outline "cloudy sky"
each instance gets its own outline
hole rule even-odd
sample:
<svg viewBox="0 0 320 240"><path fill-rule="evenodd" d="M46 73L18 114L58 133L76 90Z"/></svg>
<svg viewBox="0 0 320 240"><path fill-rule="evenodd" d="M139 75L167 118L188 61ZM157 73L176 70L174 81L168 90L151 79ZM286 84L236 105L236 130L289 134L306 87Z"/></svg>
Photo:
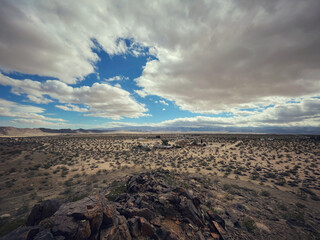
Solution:
<svg viewBox="0 0 320 240"><path fill-rule="evenodd" d="M320 131L320 0L242 0L164 1L84 0L72 1L0 0L0 126L67 128L91 128L136 127L214 129L256 129L262 131L269 129L286 129L290 132Z"/></svg>

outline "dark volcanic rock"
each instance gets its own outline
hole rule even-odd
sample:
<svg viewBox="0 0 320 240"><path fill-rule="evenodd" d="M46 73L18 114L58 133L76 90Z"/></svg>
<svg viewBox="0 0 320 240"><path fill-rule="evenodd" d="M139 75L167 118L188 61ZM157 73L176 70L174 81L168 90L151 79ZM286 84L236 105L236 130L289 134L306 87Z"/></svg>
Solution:
<svg viewBox="0 0 320 240"><path fill-rule="evenodd" d="M52 231L54 235L61 235L67 238L86 239L92 235L98 232L102 223L104 214L106 212L108 212L108 207L105 199L101 196L97 196L85 198L79 201L65 204L60 207L60 208L54 215Z"/></svg>
<svg viewBox="0 0 320 240"><path fill-rule="evenodd" d="M33 226L23 226L11 232L5 236L0 239L3 240L25 240L34 239L35 236L39 233L40 229L39 227Z"/></svg>
<svg viewBox="0 0 320 240"><path fill-rule="evenodd" d="M26 223L27 226L33 226L39 224L40 221L51 216L59 209L60 205L60 204L57 200L53 199L51 200L47 200L41 203L35 205L31 211Z"/></svg>
<svg viewBox="0 0 320 240"><path fill-rule="evenodd" d="M219 216L211 212L207 212L202 208L203 204L204 195L181 187L173 187L166 183L165 179L172 178L167 171L161 171L150 173L143 173L137 176L131 177L127 180L126 192L118 196L114 202L107 201L105 197L101 195L97 195L85 198L76 202L67 203L60 206L54 201L47 201L34 207L28 219L28 224L32 225L40 223L43 227L31 226L20 228L6 236L4 239L26 239L30 240L55 239L76 239L80 240L89 239L121 240L142 239L170 239L174 240L183 239L223 239L226 233L224 220Z"/></svg>

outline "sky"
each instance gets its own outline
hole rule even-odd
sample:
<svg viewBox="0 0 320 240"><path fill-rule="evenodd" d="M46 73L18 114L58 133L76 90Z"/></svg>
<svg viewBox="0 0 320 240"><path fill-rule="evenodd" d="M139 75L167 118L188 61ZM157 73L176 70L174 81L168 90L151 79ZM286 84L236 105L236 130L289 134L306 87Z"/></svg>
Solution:
<svg viewBox="0 0 320 240"><path fill-rule="evenodd" d="M110 129L197 130L302 133L320 133L320 0L262 0L136 1L80 0L76 1L0 0L0 126L61 128Z"/></svg>

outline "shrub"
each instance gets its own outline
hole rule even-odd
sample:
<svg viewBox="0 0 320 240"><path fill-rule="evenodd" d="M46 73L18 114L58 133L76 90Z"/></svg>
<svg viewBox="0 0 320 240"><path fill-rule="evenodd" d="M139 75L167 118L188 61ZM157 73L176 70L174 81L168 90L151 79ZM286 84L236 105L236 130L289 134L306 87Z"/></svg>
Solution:
<svg viewBox="0 0 320 240"><path fill-rule="evenodd" d="M247 217L245 218L241 221L241 224L242 228L246 229L248 232L252 232L256 229L256 225L254 221L255 220L250 219L252 218Z"/></svg>
<svg viewBox="0 0 320 240"><path fill-rule="evenodd" d="M298 202L297 201L296 206L299 208L306 208L306 206L305 205Z"/></svg>
<svg viewBox="0 0 320 240"><path fill-rule="evenodd" d="M271 194L267 191L263 190L264 191L261 191L260 195L265 197L269 197L270 195Z"/></svg>

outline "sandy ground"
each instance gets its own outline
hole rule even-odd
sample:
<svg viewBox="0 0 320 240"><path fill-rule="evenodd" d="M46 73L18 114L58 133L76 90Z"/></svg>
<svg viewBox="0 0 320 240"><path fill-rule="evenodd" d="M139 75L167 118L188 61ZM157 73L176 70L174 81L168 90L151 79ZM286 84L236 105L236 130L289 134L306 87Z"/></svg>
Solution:
<svg viewBox="0 0 320 240"><path fill-rule="evenodd" d="M0 138L0 216L9 216L13 218L27 213L36 202L46 199L57 198L74 199L98 191L103 191L106 185L122 176L137 172L161 168L180 173L198 174L221 179L225 181L230 180L245 184L252 184L258 188L264 186L278 191L299 194L299 187L308 188L320 197L320 172L319 168L320 156L319 142L309 137L299 136L241 135L207 134L161 134L161 138L168 140L170 145L176 145L183 140L186 144L180 148L164 149L151 149L154 145L161 144L161 139L156 138L157 134L128 134L122 133L97 135L92 134L55 136ZM204 143L205 146L189 145L193 142ZM151 150L137 147L140 145L149 146Z"/></svg>

